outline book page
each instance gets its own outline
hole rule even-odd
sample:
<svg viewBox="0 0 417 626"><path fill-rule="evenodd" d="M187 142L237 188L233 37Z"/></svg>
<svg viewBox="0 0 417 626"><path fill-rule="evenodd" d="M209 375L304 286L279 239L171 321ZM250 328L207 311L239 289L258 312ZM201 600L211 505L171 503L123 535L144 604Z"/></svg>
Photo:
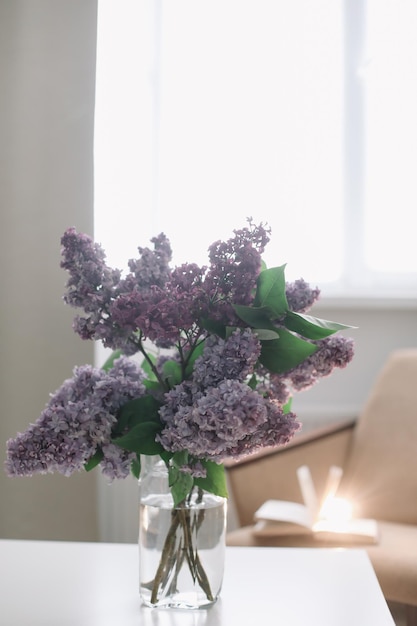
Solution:
<svg viewBox="0 0 417 626"><path fill-rule="evenodd" d="M267 500L255 513L255 520L261 520L278 523L289 523L305 527L311 531L314 519L308 508L303 504L282 500Z"/></svg>
<svg viewBox="0 0 417 626"><path fill-rule="evenodd" d="M319 508L319 504L316 492L309 467L304 465L297 468L297 476L300 488L305 505L308 509L313 520L317 516Z"/></svg>
<svg viewBox="0 0 417 626"><path fill-rule="evenodd" d="M327 498L335 497L340 483L343 475L343 469L338 466L332 465L329 469L326 483L325 488L323 494L323 501Z"/></svg>
<svg viewBox="0 0 417 626"><path fill-rule="evenodd" d="M315 523L313 527L314 534L320 534L333 535L335 539L340 538L356 540L364 539L362 540L376 541L378 537L378 526L376 520L372 519L358 518L354 518L343 522L335 523L328 520L320 520Z"/></svg>

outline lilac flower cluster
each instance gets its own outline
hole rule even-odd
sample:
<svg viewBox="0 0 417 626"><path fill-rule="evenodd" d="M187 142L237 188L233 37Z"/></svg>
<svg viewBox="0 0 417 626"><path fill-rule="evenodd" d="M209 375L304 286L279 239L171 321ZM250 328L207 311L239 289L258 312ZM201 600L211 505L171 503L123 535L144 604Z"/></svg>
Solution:
<svg viewBox="0 0 417 626"><path fill-rule="evenodd" d="M169 266L172 256L172 251L170 243L165 234L162 233L156 237L152 237L151 241L154 245L154 250L152 251L148 248L139 247L138 250L141 255L139 259L130 259L128 263L131 275L123 282L129 293L131 291L131 287L140 289L145 291L150 289L154 286L163 288L169 277Z"/></svg>
<svg viewBox="0 0 417 626"><path fill-rule="evenodd" d="M225 378L235 379L242 382L253 372L261 351L261 345L255 333L250 328L238 329L232 333L227 341L213 335L206 340L203 355L196 359L193 371L193 380L200 388L212 387Z"/></svg>
<svg viewBox="0 0 417 626"><path fill-rule="evenodd" d="M192 332L202 318L209 316L224 323L241 324L234 312L232 303L249 304L253 298L253 291L261 266L261 255L268 240L268 231L261 225L255 227L250 220L249 227L234 231L234 237L225 242L215 242L209 249L210 268L199 267L195 264L185 264L172 270L169 266L172 254L169 242L163 233L152 239L154 250L139 247L140 258L129 260L130 273L122 280L120 270L113 270L105 264L105 255L101 247L93 242L87 235L77 234L73 228L67 230L62 239L63 259L61 266L70 273L64 300L72 306L84 309L86 315L75 317L74 329L84 339L97 339L107 347L120 350L127 355L132 355L140 350L140 338L148 338L160 347L170 347L183 340L184 333Z"/></svg>
<svg viewBox="0 0 417 626"><path fill-rule="evenodd" d="M286 296L289 308L291 310L295 312L303 313L309 310L318 299L320 295L320 290L317 288L313 288L303 279L301 278L293 282L286 284Z"/></svg>
<svg viewBox="0 0 417 626"><path fill-rule="evenodd" d="M186 448L191 455L216 460L220 459L227 455L230 448L234 446L237 441L254 432L259 424L263 424L266 420L266 406L260 395L253 391L246 385L235 380L225 379L215 387L211 387L193 397L194 403L189 406L180 406L178 410L169 416L166 406L161 413L161 417L166 426L160 437L160 441L166 449L174 452Z"/></svg>
<svg viewBox="0 0 417 626"><path fill-rule="evenodd" d="M285 378L291 386L292 389L296 391L306 390L312 387L319 379L329 376L335 368L344 368L352 360L354 353L354 344L352 339L341 336L331 336L322 340L315 342L318 346L318 350L302 362L301 364L290 370L285 374Z"/></svg>
<svg viewBox="0 0 417 626"><path fill-rule="evenodd" d="M265 422L259 425L253 434L247 435L237 442L234 448L229 449L229 457L237 459L258 451L264 448L287 444L301 427L294 413L290 412L285 412L279 402L275 400L265 400L265 405L267 412L267 418Z"/></svg>
<svg viewBox="0 0 417 626"><path fill-rule="evenodd" d="M254 371L260 352L260 343L255 334L249 329L236 329L226 341L212 335L207 341L202 355L196 360L191 381L184 381L166 394L164 404L160 410L160 417L165 427L158 438L164 448L172 452L187 449L191 456L220 462L227 456L240 456L269 443L273 438L287 442L299 427L294 414L288 413L285 417L282 409L277 402L266 399L259 393L248 386L245 381ZM193 466L182 470L193 472Z"/></svg>
<svg viewBox="0 0 417 626"><path fill-rule="evenodd" d="M70 274L64 301L74 307L84 309L85 316L75 316L74 329L83 339L95 339L103 342L104 346L114 349L121 349L124 354L132 355L139 350L137 335L138 330L146 331L146 323L143 329L137 324L153 318L156 311L160 311L163 318L164 312L160 305L166 283L170 275L169 263L172 255L170 244L164 233L153 238L154 250L139 247L140 258L129 260L130 273L122 279L120 270L113 270L105 264L105 254L100 245L96 244L87 235L76 233L75 229L69 228L61 239L63 260L60 265ZM161 333L162 325L155 323L157 332Z"/></svg>
<svg viewBox="0 0 417 626"><path fill-rule="evenodd" d="M282 408L276 401L266 399L245 384L235 380L225 379L216 387L210 387L203 393L192 395L193 404L180 404L183 393L183 383L176 389L168 393L168 402L161 410L161 418L166 427L158 437L164 448L173 452L186 448L191 455L220 463L227 457L239 458L266 446L287 443L301 426L292 412L285 414Z"/></svg>
<svg viewBox="0 0 417 626"><path fill-rule="evenodd" d="M114 293L116 287L120 280L120 271L109 268L105 263L105 254L101 247L84 234L77 234L74 228L69 228L63 236L61 242L63 247L61 267L69 271L70 277L67 283L67 292L63 299L72 306L82 308L88 313L93 313L97 315L106 308Z"/></svg>
<svg viewBox="0 0 417 626"><path fill-rule="evenodd" d="M163 288L155 284L147 291L134 288L129 292L121 294L111 307L111 316L116 325L134 333L138 329L158 347L170 347L181 341L182 334L193 328L201 315L207 314L208 308L208 299L201 286L204 269L194 264L185 264L173 270Z"/></svg>
<svg viewBox="0 0 417 626"><path fill-rule="evenodd" d="M122 348L125 354L133 354L137 349L128 332L121 327L115 327L109 315L111 304L118 295L121 277L121 271L108 267L105 263L105 253L99 244L94 243L90 237L84 234L77 233L74 228L69 228L64 234L61 240L62 248L62 256L61 267L68 271L69 275L66 292L63 298L66 303L75 308L83 308L85 316L77 315L74 319L73 327L82 339L95 339L103 342L105 346L115 349Z"/></svg>
<svg viewBox="0 0 417 626"><path fill-rule="evenodd" d="M111 443L112 430L116 423L116 413L130 399L143 396L145 392L142 370L131 360L122 357L114 362L114 367L108 372L87 365L75 368L73 378L66 380L63 384L53 395L38 420L23 433L7 442L7 452L6 470L10 476L20 476L41 473L59 472L67 476L82 468L100 447L104 455L101 464L102 472L111 479L125 477L129 474L132 455Z"/></svg>
<svg viewBox="0 0 417 626"><path fill-rule="evenodd" d="M219 241L213 243L209 248L209 254L210 266L205 279L204 286L211 303L210 312L213 319L220 320L231 325L239 325L240 321L235 314L232 304L249 305L253 300L254 289L261 269L262 260L261 256L269 239L270 230L265 228L262 224L256 226L249 219L249 227L234 231L235 237L225 242Z"/></svg>
<svg viewBox="0 0 417 626"><path fill-rule="evenodd" d="M336 368L343 369L350 363L354 355L354 343L352 339L341 336L331 336L321 340L312 342L318 346L318 350L295 367L281 374L268 373L262 366L258 368L258 378L257 391L269 398L276 400L280 405L285 405L294 393L307 390L317 383L321 379L329 376Z"/></svg>
<svg viewBox="0 0 417 626"><path fill-rule="evenodd" d="M261 366L258 366L257 371L257 381L256 390L265 397L274 400L284 407L290 399L291 395L291 390L289 385L285 378L280 374L270 372L265 368Z"/></svg>
<svg viewBox="0 0 417 626"><path fill-rule="evenodd" d="M236 231L228 241L215 241L209 248L209 264L204 268L190 262L171 269L172 252L169 240L163 233L152 239L153 249L138 247L139 258L129 260L127 276L105 264L105 251L89 237L69 228L62 238L62 267L69 273L64 302L85 311L74 319L74 330L84 339L95 339L127 356L117 359L109 373L89 366L75 368L73 377L65 382L52 397L38 420L9 443L6 469L10 475L27 475L58 471L68 476L89 462L99 461L103 473L111 479L123 478L129 474L137 454L125 451L126 437L115 444L114 434L130 436L129 427L118 426L118 411L128 402L150 394L153 401L134 403L136 425L145 423L151 406L153 425L159 420L157 436L152 428L150 445L159 442L168 453L189 452L181 471L202 479L206 474L205 460L221 463L227 457L238 458L264 447L286 444L300 427L295 415L286 409L292 392L307 389L336 368L344 368L353 357L353 340L334 335L318 341L301 338L318 346L316 352L294 367L280 374L287 347L281 354L280 327L288 323L290 312L305 313L321 294L302 279L285 284L285 292L277 296L276 285L283 290L282 265L264 274L265 280L257 282L263 265L261 256L271 233L264 225L254 225L250 218L247 227ZM137 353L144 357L149 380L144 384L144 372L130 357ZM288 305L279 319L268 318L275 309L275 298ZM271 331L271 325L278 330L277 340L271 340L272 354L265 345L265 331ZM126 448L141 451L136 430ZM159 350L169 348L169 353L162 351L156 357L147 351L148 339ZM247 315L256 298L261 297L263 307L254 306ZM272 364L270 372L262 363Z"/></svg>

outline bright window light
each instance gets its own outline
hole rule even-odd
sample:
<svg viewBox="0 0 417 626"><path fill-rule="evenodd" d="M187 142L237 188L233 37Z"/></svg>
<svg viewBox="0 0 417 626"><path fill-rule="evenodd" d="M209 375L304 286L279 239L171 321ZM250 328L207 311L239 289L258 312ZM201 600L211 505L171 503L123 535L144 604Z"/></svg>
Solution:
<svg viewBox="0 0 417 626"><path fill-rule="evenodd" d="M334 281L341 274L342 250L341 136L342 130L342 40L340 6L332 0L298 0L291 2L226 0L197 3L191 0L171 2L99 1L95 149L96 195L95 235L118 260L134 254L138 245L147 245L149 237L163 230L171 240L177 264L185 260L206 263L208 245L219 238L230 238L233 229L245 226L247 217L270 224L273 237L266 258L268 265L287 263L287 277Z"/></svg>
<svg viewBox="0 0 417 626"><path fill-rule="evenodd" d="M402 0L400 4L394 0L368 0L368 42L364 76L366 100L366 202L365 206L366 260L370 268L376 271L390 273L417 273L417 258L415 240L415 230L412 226L417 204L417 178L416 174L417 154L417 84L415 78L417 74L417 3L413 0Z"/></svg>
<svg viewBox="0 0 417 626"><path fill-rule="evenodd" d="M127 266L127 259L137 256L137 245L147 245L149 238L155 235L158 227L154 219L153 204L154 149L153 140L153 103L149 72L152 62L152 32L149 15L145 3L134 0L119 0L116 4L110 0L100 0L98 13L94 155L95 185L95 237L105 248L109 264L124 270Z"/></svg>
<svg viewBox="0 0 417 626"><path fill-rule="evenodd" d="M324 501L319 513L319 518L326 520L337 526L343 524L352 519L353 509L352 503L344 498L331 496Z"/></svg>
<svg viewBox="0 0 417 626"><path fill-rule="evenodd" d="M232 229L244 224L246 216L270 223L273 239L265 255L268 265L287 262L287 272L297 277L309 270L311 279L332 280L340 276L342 259L341 162L342 103L342 42L340 6L332 1L297 0L292 2L223 1L200 3L186 1L163 4L161 35L161 59L159 194L158 215L183 259L201 257L211 241L231 235Z"/></svg>
<svg viewBox="0 0 417 626"><path fill-rule="evenodd" d="M273 235L265 256L268 266L287 263L286 277L290 280L301 277L322 289L323 295L415 295L417 287L417 259L414 242L414 208L417 204L417 180L414 173L417 156L417 91L414 78L417 72L417 5L414 0L366 0L361 4L328 0L174 0L98 0L97 84L95 132L95 235L107 251L110 263L124 269L127 259L137 255L137 246L148 246L150 238L163 230L172 242L175 264L187 261L205 264L209 243L232 236L233 229L245 226L247 217L270 224Z"/></svg>

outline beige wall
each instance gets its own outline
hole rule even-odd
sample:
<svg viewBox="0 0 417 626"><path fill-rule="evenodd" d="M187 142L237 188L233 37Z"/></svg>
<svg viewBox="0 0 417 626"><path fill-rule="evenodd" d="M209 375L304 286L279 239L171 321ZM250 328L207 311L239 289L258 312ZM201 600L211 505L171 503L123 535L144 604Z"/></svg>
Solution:
<svg viewBox="0 0 417 626"><path fill-rule="evenodd" d="M30 478L8 478L3 470L6 440L38 417L51 393L71 374L74 365L93 362L93 345L78 338L71 329L73 312L61 301L67 274L60 268L60 236L69 225L93 234L93 125L96 21L97 0L0 0L0 221L1 299L0 316L1 348L0 371L0 538L92 539L97 538L96 509L96 480L94 475L80 474L70 478L49 475Z"/></svg>

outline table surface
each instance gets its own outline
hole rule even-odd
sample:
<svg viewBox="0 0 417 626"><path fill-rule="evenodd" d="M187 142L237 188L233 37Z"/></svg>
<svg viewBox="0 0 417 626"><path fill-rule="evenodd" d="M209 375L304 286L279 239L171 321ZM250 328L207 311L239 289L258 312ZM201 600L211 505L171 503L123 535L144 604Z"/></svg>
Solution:
<svg viewBox="0 0 417 626"><path fill-rule="evenodd" d="M210 610L188 611L153 609L141 606L138 591L138 550L137 545L71 542L0 540L0 626L251 626L255 624L285 626L393 626L394 622L383 596L366 552L359 549L317 548L227 548L225 575L221 598Z"/></svg>

